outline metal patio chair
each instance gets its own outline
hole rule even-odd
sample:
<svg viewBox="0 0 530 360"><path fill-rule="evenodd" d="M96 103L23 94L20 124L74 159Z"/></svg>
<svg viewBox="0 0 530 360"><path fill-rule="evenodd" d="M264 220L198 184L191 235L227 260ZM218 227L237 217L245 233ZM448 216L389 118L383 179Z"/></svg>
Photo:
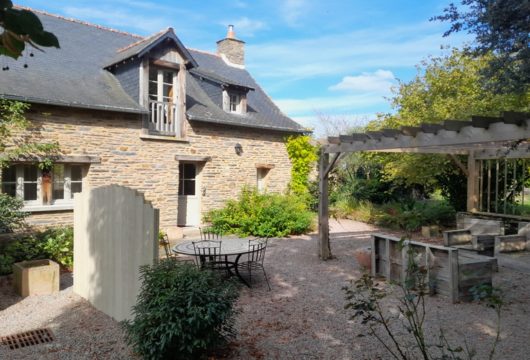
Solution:
<svg viewBox="0 0 530 360"><path fill-rule="evenodd" d="M159 243L163 246L165 254L167 259L170 259L177 262L195 264L195 261L192 259L179 256L171 251L169 239L167 235L165 233Z"/></svg>
<svg viewBox="0 0 530 360"><path fill-rule="evenodd" d="M247 261L239 262L238 265L238 270L248 272L249 276L249 284L252 285L252 271L259 270L263 272L269 291L272 290L263 264L265 256L268 240L268 238L257 238L249 240L249 251Z"/></svg>
<svg viewBox="0 0 530 360"><path fill-rule="evenodd" d="M226 261L221 254L221 246L222 242L217 240L200 240L202 241L192 242L193 245L198 267L201 269L220 270L228 272L228 265Z"/></svg>

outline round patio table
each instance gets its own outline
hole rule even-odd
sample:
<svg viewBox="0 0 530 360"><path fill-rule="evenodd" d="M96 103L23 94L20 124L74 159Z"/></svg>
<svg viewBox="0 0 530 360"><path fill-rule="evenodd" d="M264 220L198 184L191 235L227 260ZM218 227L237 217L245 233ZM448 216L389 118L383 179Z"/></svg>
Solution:
<svg viewBox="0 0 530 360"><path fill-rule="evenodd" d="M219 256L224 256L227 266L227 270L231 273L229 265L233 265L235 273L239 280L248 287L251 285L239 274L238 265L242 255L249 254L253 251L249 247L249 242L250 238L225 238L217 241L221 241L221 246ZM195 250L192 242L202 241L199 239L192 239L194 240L185 241L176 245L171 249L174 253L186 255L196 256ZM234 261L228 261L228 256L235 256Z"/></svg>

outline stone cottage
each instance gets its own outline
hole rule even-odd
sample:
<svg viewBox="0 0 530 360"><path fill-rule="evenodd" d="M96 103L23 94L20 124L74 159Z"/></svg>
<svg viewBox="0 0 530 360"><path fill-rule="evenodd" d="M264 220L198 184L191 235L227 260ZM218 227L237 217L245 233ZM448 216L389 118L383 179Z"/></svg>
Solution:
<svg viewBox="0 0 530 360"><path fill-rule="evenodd" d="M23 198L26 211L32 212L28 222L35 225L68 224L73 220L73 194L87 188L113 184L125 185L140 190L160 211L161 227L168 230L181 226L200 225L204 212L223 205L226 200L237 196L242 186L246 184L274 192L284 191L290 179L290 162L284 145L287 136L306 132L301 126L282 113L245 69L244 42L236 38L231 26L225 38L217 42L217 54L186 48L170 28L148 37L143 37L45 13L37 12L45 28L58 36L62 49L47 49L44 53L37 51L21 60L8 62L9 70L2 72L0 78L0 97L28 102L32 105L26 116L32 125L24 135L45 142L55 141L59 143L61 155L56 158L52 169L43 171L34 163L21 160L4 169L1 180L1 192Z"/></svg>

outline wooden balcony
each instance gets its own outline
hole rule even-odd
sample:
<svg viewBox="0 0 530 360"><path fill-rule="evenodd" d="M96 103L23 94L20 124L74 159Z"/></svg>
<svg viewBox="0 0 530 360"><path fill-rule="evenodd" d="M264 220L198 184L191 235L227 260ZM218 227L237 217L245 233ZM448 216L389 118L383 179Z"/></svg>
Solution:
<svg viewBox="0 0 530 360"><path fill-rule="evenodd" d="M168 136L181 137L181 124L179 113L177 109L177 104L170 102L166 102L150 100L149 103L149 115L144 126L148 130L149 134Z"/></svg>

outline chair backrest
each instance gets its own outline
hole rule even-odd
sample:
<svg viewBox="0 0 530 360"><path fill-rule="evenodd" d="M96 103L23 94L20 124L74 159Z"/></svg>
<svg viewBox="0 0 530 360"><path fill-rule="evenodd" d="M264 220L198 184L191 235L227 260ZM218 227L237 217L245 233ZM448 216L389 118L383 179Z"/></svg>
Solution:
<svg viewBox="0 0 530 360"><path fill-rule="evenodd" d="M166 256L166 258L170 258L174 257L174 255L171 250L170 247L170 243L167 234L164 234L161 240L160 239L160 244L163 245Z"/></svg>
<svg viewBox="0 0 530 360"><path fill-rule="evenodd" d="M205 227L207 228L199 228L200 232L200 236L201 240L219 240L223 237L218 232L214 232L213 228L209 227Z"/></svg>
<svg viewBox="0 0 530 360"><path fill-rule="evenodd" d="M263 264L264 259L267 245L268 241L268 238L258 238L254 239L250 239L249 242L249 249L250 251L248 255L248 261L250 262L254 262Z"/></svg>
<svg viewBox="0 0 530 360"><path fill-rule="evenodd" d="M192 242L194 249L195 255L202 257L214 258L220 256L221 250L221 241L213 240L200 240L202 241ZM208 259L205 260L208 261Z"/></svg>

